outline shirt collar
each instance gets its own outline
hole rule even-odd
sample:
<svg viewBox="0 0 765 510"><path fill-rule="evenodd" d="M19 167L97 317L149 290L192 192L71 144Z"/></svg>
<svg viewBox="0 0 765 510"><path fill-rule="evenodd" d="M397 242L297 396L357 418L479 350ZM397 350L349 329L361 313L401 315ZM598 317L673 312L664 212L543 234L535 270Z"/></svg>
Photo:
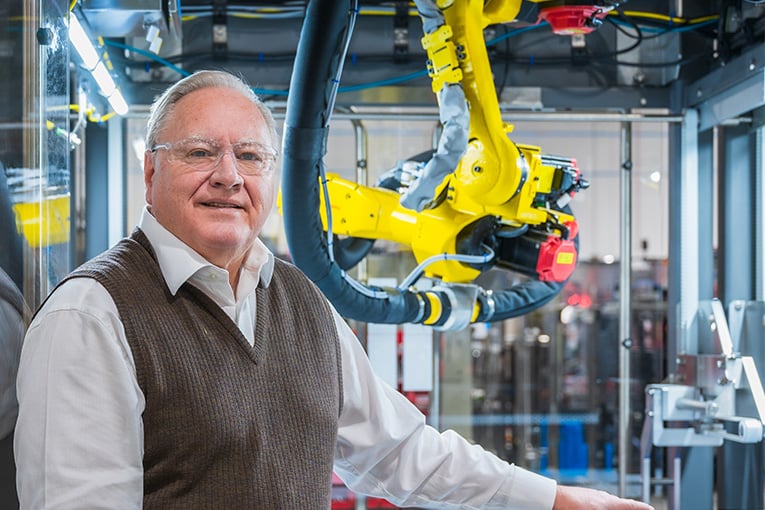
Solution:
<svg viewBox="0 0 765 510"><path fill-rule="evenodd" d="M174 296L182 285L201 269L214 266L211 263L161 225L149 211L148 207L144 207L138 226L144 233L155 251L160 268L169 289ZM243 264L242 271L255 280L263 287L268 287L272 278L274 265L274 256L261 240L256 238Z"/></svg>

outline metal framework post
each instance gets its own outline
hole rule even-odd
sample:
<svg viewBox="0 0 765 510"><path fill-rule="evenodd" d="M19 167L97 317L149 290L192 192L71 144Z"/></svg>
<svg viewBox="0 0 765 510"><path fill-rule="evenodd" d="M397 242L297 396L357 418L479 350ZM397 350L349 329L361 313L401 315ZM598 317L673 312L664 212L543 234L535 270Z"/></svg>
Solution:
<svg viewBox="0 0 765 510"><path fill-rule="evenodd" d="M754 198L755 202L754 213L754 236L756 249L754 254L755 258L755 268L757 272L755 276L755 290L754 299L761 301L765 300L765 258L765 210L765 161L763 161L763 150L765 150L765 127L761 124L754 129L754 143L755 147L754 168L755 193ZM758 118L758 122L762 122L762 118Z"/></svg>
<svg viewBox="0 0 765 510"><path fill-rule="evenodd" d="M631 404L630 391L630 349L632 341L630 337L631 325L631 266L632 258L631 251L632 233L631 229L632 219L632 128L630 122L622 122L620 131L621 155L620 188L621 193L620 224L620 258L621 262L619 296L620 302L619 337L620 344L619 355L619 407L618 462L619 496L626 496L626 485L629 459L630 439L630 408Z"/></svg>
<svg viewBox="0 0 765 510"><path fill-rule="evenodd" d="M107 235L109 246L112 246L128 233L128 229L125 218L126 214L125 193L125 173L123 169L125 165L124 142L124 120L118 116L108 120L107 145L108 143L107 162L108 169L107 186L108 200L109 206L108 210Z"/></svg>
<svg viewBox="0 0 765 510"><path fill-rule="evenodd" d="M702 186L700 175L699 144L699 115L696 109L687 109L685 113L679 138L679 169L671 204L677 210L675 215L677 240L671 238L671 248L677 254L672 261L676 263L669 269L675 273L679 293L677 302L670 302L670 306L677 305L675 354L696 354L700 353L697 314L701 293L711 289L711 275L700 273L700 261L709 255L702 248L699 224L712 224L712 211L710 207L700 208L700 197ZM671 501L671 510L704 510L713 508L713 451L710 447L670 448L670 457L677 459L672 466L672 476L676 481L674 496ZM676 365L670 372L676 372Z"/></svg>
<svg viewBox="0 0 765 510"><path fill-rule="evenodd" d="M679 249L679 263L677 269L679 276L679 303L677 347L678 352L688 352L695 353L697 340L694 335L695 318L699 300L699 233L698 228L699 216L698 139L698 112L690 108L685 115L685 120L682 124L682 130L680 143L681 161L679 185L680 201L679 220L680 224Z"/></svg>
<svg viewBox="0 0 765 510"><path fill-rule="evenodd" d="M367 132L365 127L360 119L351 119L354 129L354 133L356 149L356 180L361 185L367 185L368 181L368 160L367 153L368 141ZM357 265L357 280L364 283L368 282L368 262L365 256ZM368 339L368 329L366 323L360 323L358 329L357 335L366 348ZM355 506L355 510L366 510L367 506L367 500L365 495L360 494L356 494Z"/></svg>
<svg viewBox="0 0 765 510"><path fill-rule="evenodd" d="M23 123L23 163L25 168L41 169L43 130L44 123L40 122L40 103L45 97L45 77L46 55L37 42L35 36L40 21L43 17L42 6L38 0L31 0L23 3L24 34L23 39L23 89L22 93ZM34 309L39 305L50 290L47 278L43 276L47 274L48 257L46 250L35 250L31 256L25 256L23 267L24 276L23 289L25 301ZM42 204L42 186L36 198Z"/></svg>

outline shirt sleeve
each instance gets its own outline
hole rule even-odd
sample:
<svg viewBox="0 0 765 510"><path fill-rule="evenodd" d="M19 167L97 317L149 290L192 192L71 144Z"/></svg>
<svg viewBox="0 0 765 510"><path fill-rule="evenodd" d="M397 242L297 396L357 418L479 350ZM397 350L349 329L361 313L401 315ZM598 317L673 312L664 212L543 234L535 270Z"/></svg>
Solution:
<svg viewBox="0 0 765 510"><path fill-rule="evenodd" d="M17 383L19 413L14 443L17 471L17 483L21 509L141 509L143 496L143 436L141 416L144 406L144 399L136 380L133 360L113 301L104 288L92 279L76 278L65 283L53 293L30 325L23 345Z"/></svg>
<svg viewBox="0 0 765 510"><path fill-rule="evenodd" d="M506 462L450 430L440 432L426 424L424 417L404 396L376 377L358 340L344 321L335 314L341 344L344 397L335 456L335 473L354 491L372 496L385 498L397 505L447 509L488 509L547 510L552 508L556 491L555 481Z"/></svg>
<svg viewBox="0 0 765 510"><path fill-rule="evenodd" d="M16 379L22 342L25 332L24 319L11 304L0 299L0 439L4 438L12 432L16 422L18 407L16 393Z"/></svg>

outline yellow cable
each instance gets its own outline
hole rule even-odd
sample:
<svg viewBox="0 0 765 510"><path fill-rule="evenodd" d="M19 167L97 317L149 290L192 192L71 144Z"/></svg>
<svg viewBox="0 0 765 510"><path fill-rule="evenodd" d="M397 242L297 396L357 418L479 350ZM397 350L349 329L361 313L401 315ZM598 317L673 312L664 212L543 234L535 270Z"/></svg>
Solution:
<svg viewBox="0 0 765 510"><path fill-rule="evenodd" d="M83 110L88 121L94 123L98 123L107 120L116 114L115 112L111 112L102 116L97 115L96 109L92 106L83 109L79 104L72 104L68 105L50 107L45 110L49 112L60 111L66 109L73 112L79 112ZM47 129L51 129L50 124ZM45 122L51 122L50 120Z"/></svg>
<svg viewBox="0 0 765 510"><path fill-rule="evenodd" d="M72 0L69 7L69 12L71 12L74 8L77 3L78 0Z"/></svg>
<svg viewBox="0 0 765 510"><path fill-rule="evenodd" d="M689 20L689 23L692 24L700 23L713 20L717 20L721 17L718 15L707 15L709 16L705 16Z"/></svg>
<svg viewBox="0 0 765 510"><path fill-rule="evenodd" d="M704 16L699 18L687 19L649 12L641 11L624 11L623 14L627 16L640 18L653 19L670 23L681 24L694 24L712 20L719 18L719 16L715 15ZM610 15L617 15L616 11L611 11Z"/></svg>
<svg viewBox="0 0 765 510"><path fill-rule="evenodd" d="M380 16L394 16L395 12L391 10L379 10L372 8L359 8L359 15ZM411 17L415 17L420 16L416 8L410 8L407 14Z"/></svg>

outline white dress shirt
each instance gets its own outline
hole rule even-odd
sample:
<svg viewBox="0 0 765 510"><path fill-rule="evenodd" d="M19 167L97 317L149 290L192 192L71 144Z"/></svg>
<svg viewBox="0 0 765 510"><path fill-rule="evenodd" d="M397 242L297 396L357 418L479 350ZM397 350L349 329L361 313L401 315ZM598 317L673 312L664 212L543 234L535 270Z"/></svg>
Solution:
<svg viewBox="0 0 765 510"><path fill-rule="evenodd" d="M134 361L113 300L104 288L93 279L77 278L64 283L45 304L29 328L23 348L18 381L20 408L15 438L18 488L22 509L137 509L142 507L143 410L146 402L136 379ZM354 491L385 498L399 505L451 509L551 509L555 495L556 482L505 462L450 430L442 433L425 424L423 415L402 395L376 377L357 338L339 315L334 311L341 347L343 398L335 455L335 471ZM259 282L269 285L273 270L273 255L257 240L242 269L236 294L231 289L227 272L209 263L161 226L146 209L138 225L153 245L167 287L174 294L187 279L214 300L234 321L252 343L256 312L255 289Z"/></svg>

